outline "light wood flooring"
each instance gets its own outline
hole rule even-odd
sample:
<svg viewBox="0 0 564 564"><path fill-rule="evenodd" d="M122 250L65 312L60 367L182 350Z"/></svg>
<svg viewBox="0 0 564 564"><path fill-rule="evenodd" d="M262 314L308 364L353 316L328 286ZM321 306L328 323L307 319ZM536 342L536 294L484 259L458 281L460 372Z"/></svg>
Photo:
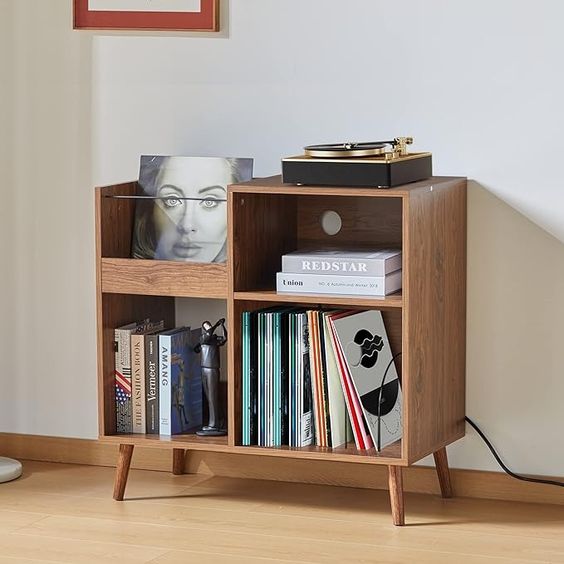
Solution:
<svg viewBox="0 0 564 564"><path fill-rule="evenodd" d="M564 562L564 507L556 505L543 505L457 498L445 500L435 496L406 493L406 528L392 526L387 492L368 490L191 475L175 476L169 473L131 470L124 503L111 500L113 476L112 468L33 462L24 462L25 475L17 481L0 485L0 564L54 562L103 564L107 562L169 564L203 563L306 562L444 563L489 562L495 563Z"/></svg>

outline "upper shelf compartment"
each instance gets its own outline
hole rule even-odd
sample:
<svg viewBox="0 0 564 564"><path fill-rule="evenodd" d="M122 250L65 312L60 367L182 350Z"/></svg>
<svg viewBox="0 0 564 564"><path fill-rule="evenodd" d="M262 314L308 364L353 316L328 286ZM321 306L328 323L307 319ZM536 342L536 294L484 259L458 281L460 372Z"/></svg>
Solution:
<svg viewBox="0 0 564 564"><path fill-rule="evenodd" d="M137 182L131 182L96 189L97 252L99 263L99 282L102 292L110 293L226 299L228 293L227 270L226 264L205 263L134 259L130 258L136 200L116 198L115 196L134 196L136 191Z"/></svg>
<svg viewBox="0 0 564 564"><path fill-rule="evenodd" d="M231 221L230 226L231 256L235 258L233 262L233 289L237 296L246 292L272 292L276 285L276 273L281 270L281 258L283 254L301 249L352 249L403 248L403 195L391 190L382 190L304 187L283 185L279 180L265 179L229 187ZM335 234L331 235L325 230L323 220L329 212L335 212L342 225Z"/></svg>

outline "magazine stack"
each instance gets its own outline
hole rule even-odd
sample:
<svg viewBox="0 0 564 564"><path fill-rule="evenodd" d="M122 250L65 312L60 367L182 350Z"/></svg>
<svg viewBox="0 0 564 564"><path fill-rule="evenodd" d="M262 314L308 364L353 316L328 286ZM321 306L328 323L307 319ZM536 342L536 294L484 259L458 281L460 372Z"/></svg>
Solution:
<svg viewBox="0 0 564 564"><path fill-rule="evenodd" d="M382 297L400 290L402 286L402 252L397 249L382 249L371 251L325 250L297 251L282 256L282 271L278 273L276 282L277 292L284 293L315 294L329 294Z"/></svg>

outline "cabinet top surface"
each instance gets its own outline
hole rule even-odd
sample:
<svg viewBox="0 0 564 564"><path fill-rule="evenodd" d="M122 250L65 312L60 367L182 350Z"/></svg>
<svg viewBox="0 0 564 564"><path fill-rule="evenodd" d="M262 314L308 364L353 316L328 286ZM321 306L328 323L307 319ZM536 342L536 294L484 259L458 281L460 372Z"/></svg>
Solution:
<svg viewBox="0 0 564 564"><path fill-rule="evenodd" d="M434 176L424 180L390 188L350 187L343 186L337 187L286 184L282 182L281 175L262 178L257 178L250 181L229 186L229 192L290 194L317 195L330 195L385 197L404 197L416 192L427 191L434 187L444 188L466 181L466 177Z"/></svg>

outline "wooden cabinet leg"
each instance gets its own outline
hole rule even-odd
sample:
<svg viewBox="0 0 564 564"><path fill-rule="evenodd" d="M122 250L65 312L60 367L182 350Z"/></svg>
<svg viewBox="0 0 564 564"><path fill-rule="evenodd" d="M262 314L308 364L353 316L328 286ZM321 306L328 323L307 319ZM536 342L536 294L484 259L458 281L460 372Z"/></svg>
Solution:
<svg viewBox="0 0 564 564"><path fill-rule="evenodd" d="M453 497L453 493L446 449L444 447L433 454L440 486L441 494L443 498L449 498Z"/></svg>
<svg viewBox="0 0 564 564"><path fill-rule="evenodd" d="M173 458L172 471L174 475L180 475L184 474L185 453L185 449L178 449L174 448L173 451Z"/></svg>
<svg viewBox="0 0 564 564"><path fill-rule="evenodd" d="M129 472L134 446L135 445L124 444L120 444L119 449L119 454L115 477L113 497L114 500L121 501L124 499L124 494Z"/></svg>
<svg viewBox="0 0 564 564"><path fill-rule="evenodd" d="M405 524L404 503L402 473L402 468L399 466L388 466L389 480L389 489L393 522L394 525L398 526L402 526Z"/></svg>

